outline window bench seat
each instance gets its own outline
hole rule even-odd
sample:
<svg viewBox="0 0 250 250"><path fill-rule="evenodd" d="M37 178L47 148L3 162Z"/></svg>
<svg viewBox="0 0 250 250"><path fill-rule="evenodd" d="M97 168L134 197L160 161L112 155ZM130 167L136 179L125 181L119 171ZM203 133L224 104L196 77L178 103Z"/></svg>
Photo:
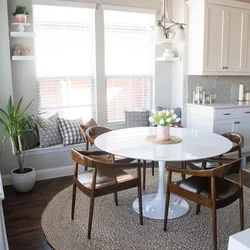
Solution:
<svg viewBox="0 0 250 250"><path fill-rule="evenodd" d="M44 154L50 154L60 152L64 152L71 151L72 148L79 150L84 150L85 148L85 143L78 143L80 144L75 144L71 145L63 146L63 144L58 144L51 146L43 148L41 148L38 146L25 151L25 156L37 155ZM94 146L93 147L94 149Z"/></svg>
<svg viewBox="0 0 250 250"><path fill-rule="evenodd" d="M73 167L74 163L71 156L71 149L73 148L79 150L85 150L85 143L79 143L81 144L76 144L65 146L63 144L59 144L44 148L36 147L25 151L25 157L24 166L32 167L36 170L37 180L49 179L54 178L66 176L72 176L74 171ZM3 185L10 185L11 181L9 171L8 174L2 175ZM90 150L99 150L94 145L90 147ZM84 172L84 167L80 167L79 170ZM16 161L14 158L13 162L16 163Z"/></svg>

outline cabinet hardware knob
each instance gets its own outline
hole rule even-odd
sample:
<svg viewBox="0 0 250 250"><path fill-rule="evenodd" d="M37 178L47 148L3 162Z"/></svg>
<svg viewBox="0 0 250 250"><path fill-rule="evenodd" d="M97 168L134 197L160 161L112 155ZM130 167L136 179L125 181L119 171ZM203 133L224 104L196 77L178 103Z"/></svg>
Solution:
<svg viewBox="0 0 250 250"><path fill-rule="evenodd" d="M244 112L247 114L249 114L250 112L249 110L248 112Z"/></svg>
<svg viewBox="0 0 250 250"><path fill-rule="evenodd" d="M225 113L222 115L231 115L231 113Z"/></svg>

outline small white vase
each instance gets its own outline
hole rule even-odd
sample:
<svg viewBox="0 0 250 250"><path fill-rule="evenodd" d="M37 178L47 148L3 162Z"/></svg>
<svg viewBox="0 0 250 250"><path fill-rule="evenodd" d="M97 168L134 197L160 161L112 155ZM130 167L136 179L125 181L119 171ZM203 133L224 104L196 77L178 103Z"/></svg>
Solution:
<svg viewBox="0 0 250 250"><path fill-rule="evenodd" d="M170 133L169 126L159 126L159 124L156 128L156 138L159 140L169 140L170 138Z"/></svg>

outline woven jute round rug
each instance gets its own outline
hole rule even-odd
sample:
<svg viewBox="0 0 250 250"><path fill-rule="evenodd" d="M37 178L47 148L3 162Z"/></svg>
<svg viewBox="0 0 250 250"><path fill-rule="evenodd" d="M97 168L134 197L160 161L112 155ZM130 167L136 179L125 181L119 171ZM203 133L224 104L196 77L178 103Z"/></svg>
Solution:
<svg viewBox="0 0 250 250"><path fill-rule="evenodd" d="M55 249L62 250L87 250L91 249L100 250L127 250L136 249L143 250L147 249L152 250L169 250L197 250L213 250L212 237L211 210L202 206L200 215L195 215L196 204L188 201L190 208L187 214L177 219L169 220L167 232L163 232L163 221L150 219L144 217L144 224L142 227L139 222L139 216L132 208L132 203L137 197L137 189L132 189L124 191L118 193L119 206L115 206L113 195L108 195L101 197L95 199L94 214L91 240L87 240L87 232L89 205L89 198L78 190L76 204L75 220L71 221L70 217L71 211L71 207L72 185L59 193L49 202L42 216L41 222L43 231L49 244ZM240 231L239 210L239 206L238 201L234 203L224 208L217 210L218 246L218 250L227 250L229 236ZM245 228L250 228L250 189L244 188ZM147 170L146 193L154 193L157 189L158 180L157 169L155 175L151 177L151 171ZM175 175L174 178L180 178L180 175Z"/></svg>

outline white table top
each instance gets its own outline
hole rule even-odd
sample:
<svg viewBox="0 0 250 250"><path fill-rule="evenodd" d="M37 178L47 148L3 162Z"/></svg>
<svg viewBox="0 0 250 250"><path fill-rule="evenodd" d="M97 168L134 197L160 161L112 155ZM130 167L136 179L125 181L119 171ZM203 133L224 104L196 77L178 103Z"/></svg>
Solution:
<svg viewBox="0 0 250 250"><path fill-rule="evenodd" d="M170 128L170 135L180 137L182 142L175 144L164 145L154 144L145 139L147 136L156 134L156 127L138 127L136 128L129 128L112 131L98 136L95 140L95 145L102 150L118 155L138 159L161 161L183 161L196 160L216 156L224 153L230 150L232 147L231 141L217 134L211 133L205 133L194 129L180 128Z"/></svg>

